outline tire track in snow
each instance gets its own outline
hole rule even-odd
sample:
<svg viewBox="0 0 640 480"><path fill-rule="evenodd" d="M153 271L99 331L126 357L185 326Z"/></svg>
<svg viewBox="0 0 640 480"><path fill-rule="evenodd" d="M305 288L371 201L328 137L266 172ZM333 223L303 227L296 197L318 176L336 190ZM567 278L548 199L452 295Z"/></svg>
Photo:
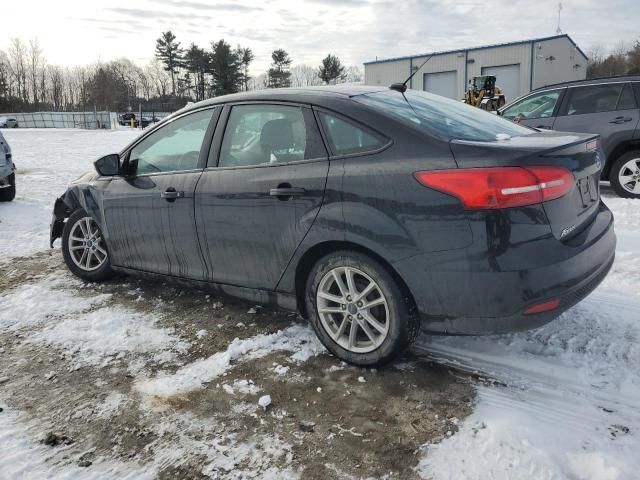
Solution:
<svg viewBox="0 0 640 480"><path fill-rule="evenodd" d="M635 453L640 431L640 321L637 313L640 308L640 299L606 290L597 292L550 324L537 330L509 335L485 337L436 337L419 339L414 349L436 363L496 380L507 387L479 384L476 411L468 418L458 434L436 446L431 446L417 469L420 474L430 478L482 478L478 472L493 478L569 478L597 480L632 478L640 468L640 461Z"/></svg>

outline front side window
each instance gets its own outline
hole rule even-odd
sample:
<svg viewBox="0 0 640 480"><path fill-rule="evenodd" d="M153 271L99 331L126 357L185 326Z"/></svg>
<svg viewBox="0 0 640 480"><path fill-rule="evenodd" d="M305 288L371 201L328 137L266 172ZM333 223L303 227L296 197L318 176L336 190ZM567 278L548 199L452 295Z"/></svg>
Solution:
<svg viewBox="0 0 640 480"><path fill-rule="evenodd" d="M536 93L531 95L526 98L507 107L502 112L502 116L510 120L519 119L530 119L547 118L552 116L556 105L560 96L561 90L553 90Z"/></svg>
<svg viewBox="0 0 640 480"><path fill-rule="evenodd" d="M203 140L215 109L202 110L177 119L160 128L143 140L132 149L129 158L131 162L137 162L136 174L142 174L188 170L196 169Z"/></svg>
<svg viewBox="0 0 640 480"><path fill-rule="evenodd" d="M576 115L589 114L616 110L617 105L623 89L623 84L612 84L608 85L599 85L570 88L570 97L567 106L567 115Z"/></svg>
<svg viewBox="0 0 640 480"><path fill-rule="evenodd" d="M320 112L320 116L332 150L335 155L343 155L359 153L375 150L385 145L387 141L367 130L337 116L324 112Z"/></svg>
<svg viewBox="0 0 640 480"><path fill-rule="evenodd" d="M311 138L306 125L303 107L294 106L270 105L259 105L239 105L232 107L221 146L219 167L228 167L252 166L284 163L303 160L317 157L317 146Z"/></svg>
<svg viewBox="0 0 640 480"><path fill-rule="evenodd" d="M630 84L626 84L623 89L618 102L616 110L622 110L633 109L637 108L635 97Z"/></svg>
<svg viewBox="0 0 640 480"><path fill-rule="evenodd" d="M495 141L500 133L512 136L519 136L531 134L534 130L514 123L510 121L472 106L437 95L421 91L409 90L403 94L395 90L374 93L356 96L355 100L418 127L426 133L448 140Z"/></svg>

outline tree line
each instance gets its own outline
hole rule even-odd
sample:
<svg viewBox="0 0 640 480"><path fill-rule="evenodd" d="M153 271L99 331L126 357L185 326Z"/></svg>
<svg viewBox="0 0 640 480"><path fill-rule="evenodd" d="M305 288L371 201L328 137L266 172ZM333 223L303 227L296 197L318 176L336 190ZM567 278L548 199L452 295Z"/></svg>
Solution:
<svg viewBox="0 0 640 480"><path fill-rule="evenodd" d="M589 79L613 76L626 75L640 75L640 39L629 49L622 44L618 45L609 55L604 55L604 48L597 46L592 49L588 52L587 78Z"/></svg>
<svg viewBox="0 0 640 480"><path fill-rule="evenodd" d="M268 70L253 77L249 75L250 65L256 58L250 47L233 47L223 39L213 42L205 49L193 43L184 49L172 31L166 31L156 41L154 59L142 67L124 57L108 62L101 62L90 65L70 67L49 64L37 39L25 42L18 38L12 39L7 52L0 50L0 112L61 111L81 111L102 110L116 111L137 110L140 105L144 111L173 111L190 102L236 92L267 88L311 86L344 82L360 83L363 78L362 70L356 66L345 67L337 56L329 54L315 67L304 64L293 65L293 60L284 49L275 49L271 55L271 64Z"/></svg>

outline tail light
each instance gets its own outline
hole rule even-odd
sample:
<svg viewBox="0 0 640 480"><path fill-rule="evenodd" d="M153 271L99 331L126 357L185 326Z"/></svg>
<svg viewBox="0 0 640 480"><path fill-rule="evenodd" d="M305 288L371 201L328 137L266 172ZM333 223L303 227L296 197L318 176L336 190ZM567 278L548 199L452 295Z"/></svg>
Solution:
<svg viewBox="0 0 640 480"><path fill-rule="evenodd" d="M528 315L542 313L550 311L557 309L560 305L560 299L554 299L552 300L546 301L542 303L535 304L528 308L524 311L524 315Z"/></svg>
<svg viewBox="0 0 640 480"><path fill-rule="evenodd" d="M563 167L547 166L535 167L497 167L445 170L423 171L414 173L415 178L423 185L440 191L458 198L467 210L482 209L495 209L515 207L537 204L562 197L572 189L574 182L574 178L571 172Z"/></svg>

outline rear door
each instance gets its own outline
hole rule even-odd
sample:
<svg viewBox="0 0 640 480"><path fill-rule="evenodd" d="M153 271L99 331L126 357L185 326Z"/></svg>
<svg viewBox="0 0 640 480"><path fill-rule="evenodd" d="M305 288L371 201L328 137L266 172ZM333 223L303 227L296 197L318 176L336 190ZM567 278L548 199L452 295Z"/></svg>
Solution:
<svg viewBox="0 0 640 480"><path fill-rule="evenodd" d="M253 103L228 105L225 109L214 139L215 149L197 187L195 198L195 209L198 234L208 272L207 279L220 283L265 289L273 289L300 243L313 223L322 203L329 163L312 111L308 106L290 104Z"/></svg>
<svg viewBox="0 0 640 480"><path fill-rule="evenodd" d="M565 88L551 89L533 93L507 106L500 112L502 116L508 119L531 127L543 129L550 129L554 128L555 116L559 109L566 87Z"/></svg>
<svg viewBox="0 0 640 480"><path fill-rule="evenodd" d="M203 279L205 269L197 240L194 212L194 191L205 164L215 126L216 108L209 108L183 115L170 121L135 144L125 156L129 166L130 175L114 178L106 189L103 204L109 249L114 265L174 276Z"/></svg>
<svg viewBox="0 0 640 480"><path fill-rule="evenodd" d="M567 88L568 92L558 116L553 126L554 130L587 133L596 133L601 135L602 148L608 157L618 144L632 139L640 117L635 98L630 83L620 82L618 83L602 84Z"/></svg>

